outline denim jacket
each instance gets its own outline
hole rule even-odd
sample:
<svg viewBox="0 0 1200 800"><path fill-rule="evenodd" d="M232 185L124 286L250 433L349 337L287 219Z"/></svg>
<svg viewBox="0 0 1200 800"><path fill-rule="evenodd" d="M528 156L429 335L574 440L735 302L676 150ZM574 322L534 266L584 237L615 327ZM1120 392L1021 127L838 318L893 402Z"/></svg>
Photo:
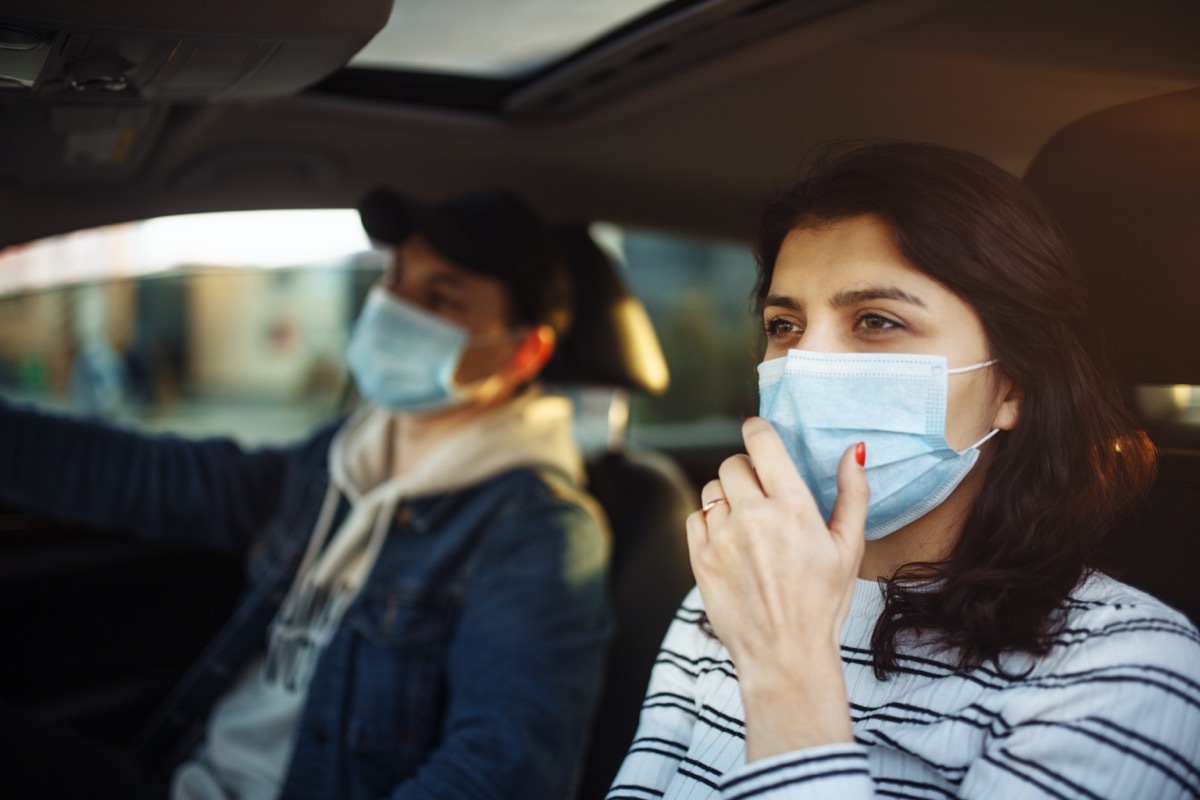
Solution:
<svg viewBox="0 0 1200 800"><path fill-rule="evenodd" d="M464 490L402 503L374 568L318 663L298 726L281 798L570 798L596 694L609 626L604 587L609 545L591 501L559 474L520 467ZM139 738L139 748L149 761L169 766L194 749L212 706L249 660L262 652L268 626L293 578L328 484L327 451L338 424L330 425L295 447L246 451L224 438L197 441L133 433L106 425L24 411L0 402L0 495L4 501L73 522L133 532L148 539L205 545L245 554L248 580L244 596L223 630L194 664Z"/></svg>

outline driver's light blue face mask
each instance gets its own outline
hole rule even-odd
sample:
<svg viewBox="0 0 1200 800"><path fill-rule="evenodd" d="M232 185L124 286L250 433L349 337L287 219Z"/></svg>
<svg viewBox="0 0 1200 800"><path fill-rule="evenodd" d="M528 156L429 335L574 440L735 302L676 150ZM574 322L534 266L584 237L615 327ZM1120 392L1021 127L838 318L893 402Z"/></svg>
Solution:
<svg viewBox="0 0 1200 800"><path fill-rule="evenodd" d="M468 339L468 331L393 295L376 285L370 291L353 329L347 351L348 364L359 389L365 397L380 406L394 411L423 412L451 407L461 402L461 394L453 379Z"/></svg>
<svg viewBox="0 0 1200 800"><path fill-rule="evenodd" d="M994 430L960 453L945 441L948 375L989 367L995 360L949 370L945 356L857 353L819 353L792 349L786 356L759 364L760 416L773 423L826 520L830 517L837 494L837 471L841 457L849 446L864 440L867 451L866 473L871 491L865 530L867 540L879 539L916 520L944 501L978 460L979 446L998 431Z"/></svg>

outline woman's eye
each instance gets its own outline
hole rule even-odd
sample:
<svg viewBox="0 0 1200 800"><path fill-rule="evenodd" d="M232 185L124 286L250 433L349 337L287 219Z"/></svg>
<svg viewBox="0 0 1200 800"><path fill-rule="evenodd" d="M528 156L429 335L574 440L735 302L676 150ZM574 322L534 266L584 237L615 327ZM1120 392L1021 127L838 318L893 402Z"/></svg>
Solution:
<svg viewBox="0 0 1200 800"><path fill-rule="evenodd" d="M876 332L905 327L901 323L889 318L876 313L864 313L856 320L856 326L861 329L870 332Z"/></svg>
<svg viewBox="0 0 1200 800"><path fill-rule="evenodd" d="M777 317L766 320L764 324L764 330L769 340L777 340L789 337L798 336L802 331L799 325L790 321Z"/></svg>

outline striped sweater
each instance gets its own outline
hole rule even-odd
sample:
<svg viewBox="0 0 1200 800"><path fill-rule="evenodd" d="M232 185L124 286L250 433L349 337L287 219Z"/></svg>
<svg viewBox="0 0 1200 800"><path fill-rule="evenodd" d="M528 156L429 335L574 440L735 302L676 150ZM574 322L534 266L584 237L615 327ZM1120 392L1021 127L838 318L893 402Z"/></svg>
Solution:
<svg viewBox="0 0 1200 800"><path fill-rule="evenodd" d="M882 682L873 676L869 638L884 603L876 583L860 580L842 636L841 650L856 742L813 747L745 764L744 716L735 668L726 649L698 627L703 607L697 589L688 594L669 629L652 674L636 737L607 797L611 800L687 799L772 800L887 798L1074 798L1163 800L1200 796L1200 636L1186 618L1143 593L1098 573L1083 581L1066 605L1066 621L1051 651L1039 660L1015 653L1003 657L1004 674L990 663L963 673L955 669L952 658L920 644L902 649L899 673Z"/></svg>

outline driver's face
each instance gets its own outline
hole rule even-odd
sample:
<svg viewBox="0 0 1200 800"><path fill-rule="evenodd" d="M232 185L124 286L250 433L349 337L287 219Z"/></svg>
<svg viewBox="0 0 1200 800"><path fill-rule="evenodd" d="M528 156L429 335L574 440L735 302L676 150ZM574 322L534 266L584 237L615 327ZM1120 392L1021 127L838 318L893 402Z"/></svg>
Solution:
<svg viewBox="0 0 1200 800"><path fill-rule="evenodd" d="M502 337L512 330L505 287L501 282L461 268L443 257L417 234L394 249L391 261L380 280L380 285L394 296L415 305L464 329L468 333L469 341L454 376L459 384L468 384L491 376L510 361L517 345L518 337ZM475 344L469 340L483 340Z"/></svg>

